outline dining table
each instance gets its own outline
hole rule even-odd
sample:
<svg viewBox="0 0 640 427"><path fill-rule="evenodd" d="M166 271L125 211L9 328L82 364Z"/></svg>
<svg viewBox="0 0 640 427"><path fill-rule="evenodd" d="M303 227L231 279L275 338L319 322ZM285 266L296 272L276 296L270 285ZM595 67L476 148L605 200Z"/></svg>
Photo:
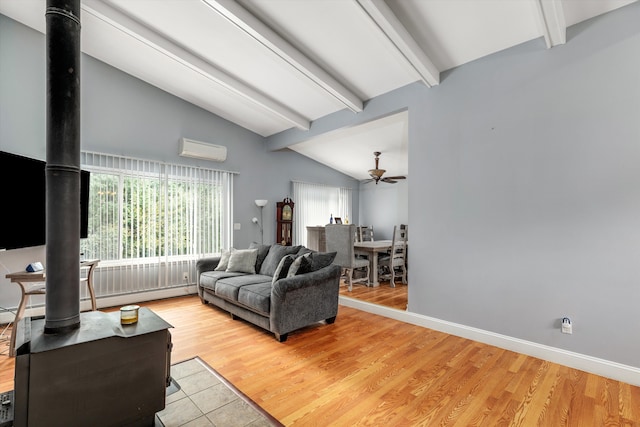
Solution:
<svg viewBox="0 0 640 427"><path fill-rule="evenodd" d="M368 241L354 242L354 248L356 251L365 253L369 259L370 265L369 286L374 287L379 286L378 275L378 253L385 253L391 250L393 242L392 240L374 240L372 241Z"/></svg>

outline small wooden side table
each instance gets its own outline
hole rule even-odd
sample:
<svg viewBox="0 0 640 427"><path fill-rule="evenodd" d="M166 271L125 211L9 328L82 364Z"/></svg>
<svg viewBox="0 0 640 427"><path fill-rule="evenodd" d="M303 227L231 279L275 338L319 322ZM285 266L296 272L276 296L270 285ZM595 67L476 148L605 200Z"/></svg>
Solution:
<svg viewBox="0 0 640 427"><path fill-rule="evenodd" d="M17 326L23 317L30 295L42 295L46 293L46 288L45 284L46 278L46 269L38 272L18 272L6 274L6 278L10 279L11 283L16 283L20 286L21 292L21 298L14 319L9 350L9 357L15 357L15 346ZM91 260L80 261L80 269L89 268L86 277L80 279L80 282L86 282L89 292L91 301L92 311L96 311L97 308L93 283L93 275L95 268L98 264L99 260L95 259ZM41 283L40 285L34 286L29 286L28 283Z"/></svg>

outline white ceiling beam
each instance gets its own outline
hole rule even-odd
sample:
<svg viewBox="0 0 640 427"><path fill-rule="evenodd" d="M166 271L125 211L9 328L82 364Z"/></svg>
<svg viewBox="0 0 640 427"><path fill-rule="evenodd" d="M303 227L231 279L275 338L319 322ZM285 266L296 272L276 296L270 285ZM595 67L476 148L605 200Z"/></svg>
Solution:
<svg viewBox="0 0 640 427"><path fill-rule="evenodd" d="M83 0L81 7L82 11L89 14L155 50L178 62L184 66L198 73L237 96L242 98L268 112L289 122L295 127L305 130L309 130L311 121L254 88L245 84L206 61L163 37L159 34L99 0Z"/></svg>
<svg viewBox="0 0 640 427"><path fill-rule="evenodd" d="M234 0L202 0L214 10L289 64L329 94L354 112L361 112L363 108L363 101L354 93L305 55Z"/></svg>
<svg viewBox="0 0 640 427"><path fill-rule="evenodd" d="M419 75L422 81L429 87L439 84L439 71L433 63L393 12L383 0L355 0L399 51L406 59L412 67Z"/></svg>
<svg viewBox="0 0 640 427"><path fill-rule="evenodd" d="M566 43L566 23L562 4L562 0L533 0L535 7L538 12L538 23L545 40L547 48Z"/></svg>

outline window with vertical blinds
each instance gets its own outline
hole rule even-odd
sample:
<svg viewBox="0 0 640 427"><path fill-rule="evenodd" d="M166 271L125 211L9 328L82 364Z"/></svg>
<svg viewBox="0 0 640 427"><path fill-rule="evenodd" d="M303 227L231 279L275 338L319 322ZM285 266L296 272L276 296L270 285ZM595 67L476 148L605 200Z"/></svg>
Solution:
<svg viewBox="0 0 640 427"><path fill-rule="evenodd" d="M84 258L100 259L101 274L95 274L94 281L99 296L111 295L157 289L184 284L183 273L191 273L198 257L219 253L222 247L231 247L233 174L229 172L88 152L81 152L82 168L91 171L90 186L88 237L80 242Z"/></svg>
<svg viewBox="0 0 640 427"><path fill-rule="evenodd" d="M295 202L294 217L294 234L293 245L307 245L307 237L306 226L323 226L329 223L330 216L342 218L343 222L346 220L351 220L352 200L352 189L328 186L320 184L316 184L293 181L293 201Z"/></svg>

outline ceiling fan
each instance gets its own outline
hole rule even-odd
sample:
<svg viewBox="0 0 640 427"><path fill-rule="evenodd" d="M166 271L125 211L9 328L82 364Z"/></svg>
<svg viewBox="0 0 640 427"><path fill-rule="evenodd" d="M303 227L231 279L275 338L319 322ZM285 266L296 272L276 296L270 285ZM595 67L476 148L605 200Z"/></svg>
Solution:
<svg viewBox="0 0 640 427"><path fill-rule="evenodd" d="M368 171L371 178L363 181L363 183L373 182L377 185L379 181L389 183L393 183L391 184L397 183L397 179L398 180L407 178L404 176L400 176L382 177L386 170L382 169L379 169L379 157L382 152L374 152L375 158L375 168Z"/></svg>

